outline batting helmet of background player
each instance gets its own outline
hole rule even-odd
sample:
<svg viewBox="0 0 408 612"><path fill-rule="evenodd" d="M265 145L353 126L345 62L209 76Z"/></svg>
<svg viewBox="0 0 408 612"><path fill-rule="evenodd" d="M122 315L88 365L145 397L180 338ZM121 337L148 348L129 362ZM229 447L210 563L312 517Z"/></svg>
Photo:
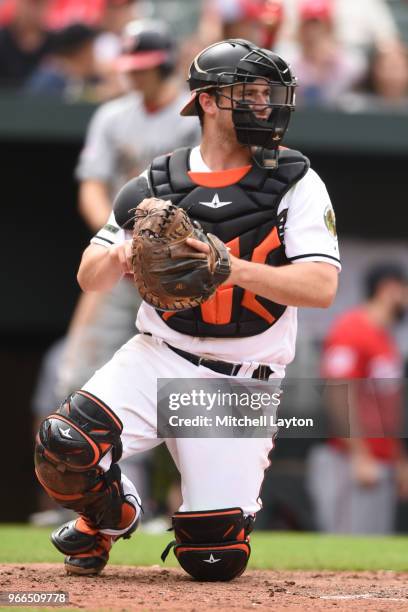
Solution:
<svg viewBox="0 0 408 612"><path fill-rule="evenodd" d="M201 113L198 98L201 92L214 93L218 108L232 111L232 116L238 140L242 145L267 149L273 153L275 164L271 164L269 159L268 166L276 164L278 148L287 130L292 111L295 109L295 90L297 82L291 71L290 67L281 57L269 50L260 48L248 41L240 39L229 39L209 46L196 56L190 67L188 81L192 94L190 100L180 113L184 115L196 115ZM269 89L269 101L255 104L246 100L245 87L256 81L263 81ZM258 107L271 109L267 119L260 119L253 111ZM241 98L234 98L232 85L243 84Z"/></svg>
<svg viewBox="0 0 408 612"><path fill-rule="evenodd" d="M165 24L159 21L147 20L135 20L128 23L123 31L121 39L121 52L117 62L117 67L119 71L124 72L139 71L154 68L159 68L163 78L170 76L174 71L176 67L177 55L177 50L175 40L168 30Z"/></svg>

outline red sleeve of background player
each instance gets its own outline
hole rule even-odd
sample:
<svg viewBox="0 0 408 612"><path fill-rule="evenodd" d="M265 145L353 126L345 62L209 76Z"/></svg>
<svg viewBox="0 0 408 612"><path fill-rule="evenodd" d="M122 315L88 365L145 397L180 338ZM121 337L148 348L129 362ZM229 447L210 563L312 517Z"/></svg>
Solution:
<svg viewBox="0 0 408 612"><path fill-rule="evenodd" d="M362 328L360 316L355 310L340 317L334 324L328 334L324 343L323 350L321 368L321 375L326 378L356 378L365 376L361 345L362 337Z"/></svg>

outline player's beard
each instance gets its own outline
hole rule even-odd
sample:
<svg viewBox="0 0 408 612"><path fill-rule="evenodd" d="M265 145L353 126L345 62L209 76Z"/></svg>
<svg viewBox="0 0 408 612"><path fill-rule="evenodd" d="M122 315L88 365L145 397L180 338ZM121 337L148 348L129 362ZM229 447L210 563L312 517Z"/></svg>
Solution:
<svg viewBox="0 0 408 612"><path fill-rule="evenodd" d="M236 132L234 124L232 118L232 112L229 110L222 110L219 116L219 120L217 123L216 139L223 147L227 146L233 148L239 147L243 146L238 141Z"/></svg>

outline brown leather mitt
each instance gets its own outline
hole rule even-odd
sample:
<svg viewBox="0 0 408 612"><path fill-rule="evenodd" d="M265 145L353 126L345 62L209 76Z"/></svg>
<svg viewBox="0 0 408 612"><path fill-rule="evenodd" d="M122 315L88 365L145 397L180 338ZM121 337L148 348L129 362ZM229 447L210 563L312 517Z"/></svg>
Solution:
<svg viewBox="0 0 408 612"><path fill-rule="evenodd" d="M227 248L216 236L204 232L199 224L190 220L186 212L169 201L153 198L144 199L136 210L132 246L132 264L135 283L142 298L150 305L160 310L167 311L183 310L197 306L208 299L230 274L230 260ZM210 248L210 254L201 253L186 243L188 237L197 239L207 244Z"/></svg>

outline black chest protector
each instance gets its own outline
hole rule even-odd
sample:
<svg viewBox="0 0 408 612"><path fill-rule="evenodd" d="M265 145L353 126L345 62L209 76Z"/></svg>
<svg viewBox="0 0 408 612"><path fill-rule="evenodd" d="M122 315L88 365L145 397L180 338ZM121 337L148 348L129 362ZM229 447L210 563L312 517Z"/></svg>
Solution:
<svg viewBox="0 0 408 612"><path fill-rule="evenodd" d="M305 175L309 167L309 160L299 152L287 149L281 150L279 154L279 165L277 169L263 169L255 164L238 182L224 186L202 186L209 180L199 181L195 173L189 174L189 163L190 149L182 148L169 155L156 158L152 163L149 170L150 191L157 197L170 200L187 211L190 217L200 222L205 231L213 233L229 246L232 254L245 260L268 265L279 266L287 263L283 242L284 228L287 210L277 215L279 204L289 189ZM286 306L281 305L236 286L222 285L211 299L199 307L179 312L157 312L167 325L179 332L198 337L246 337L264 332L278 320L286 310ZM149 197L146 191L146 180L139 197Z"/></svg>

